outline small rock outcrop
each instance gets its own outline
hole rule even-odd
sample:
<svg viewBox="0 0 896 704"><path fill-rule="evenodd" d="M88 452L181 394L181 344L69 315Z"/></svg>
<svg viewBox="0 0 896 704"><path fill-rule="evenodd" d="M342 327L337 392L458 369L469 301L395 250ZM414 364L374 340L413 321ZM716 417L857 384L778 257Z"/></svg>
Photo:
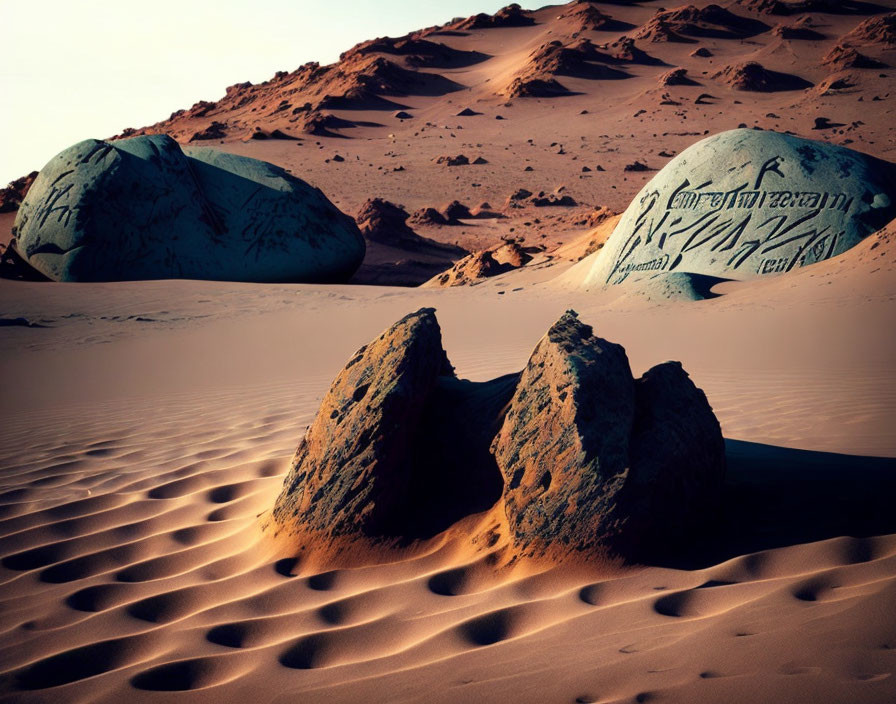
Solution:
<svg viewBox="0 0 896 704"><path fill-rule="evenodd" d="M445 218L436 208L430 207L425 207L411 213L410 220L412 223L424 226L445 225L449 224Z"/></svg>
<svg viewBox="0 0 896 704"><path fill-rule="evenodd" d="M534 19L528 11L522 9L520 5L515 2L497 11L494 15L481 13L449 25L448 28L454 30L471 30L510 27L528 26L534 24Z"/></svg>
<svg viewBox="0 0 896 704"><path fill-rule="evenodd" d="M581 39L571 43L566 43L556 40L543 44L530 54L524 66L516 73L499 93L508 97L550 97L570 94L569 90L557 80L558 75L596 80L628 79L629 74L606 65L605 62L614 62L613 58L598 51L589 39Z"/></svg>
<svg viewBox="0 0 896 704"><path fill-rule="evenodd" d="M487 450L501 410L513 392L514 375L478 384L457 379L442 347L440 329L433 309L424 308L401 319L373 341L359 349L336 378L298 448L272 514L276 532L312 536L328 551L338 551L344 543L361 538L398 544L435 535L464 516L492 507L501 494L500 476Z"/></svg>
<svg viewBox="0 0 896 704"><path fill-rule="evenodd" d="M514 267L506 263L499 262L490 250L473 252L457 262L449 269L437 275L421 286L425 288L444 288L458 286L475 285L486 279L511 271Z"/></svg>
<svg viewBox="0 0 896 704"><path fill-rule="evenodd" d="M724 444L719 425L703 393L695 387L678 363L661 364L634 381L623 348L599 338L570 310L550 328L521 372L478 384L457 379L441 345L441 334L432 308L408 315L354 355L332 385L296 453L268 525L283 540L293 541L299 553L311 545L337 559L360 541L398 548L439 534L464 517L493 508L503 511L509 526L507 563L522 559L592 559L610 555L637 559L676 542L713 514L720 497L725 468Z"/></svg>
<svg viewBox="0 0 896 704"><path fill-rule="evenodd" d="M0 213L13 212L18 209L38 175L38 172L34 171L9 183L7 187L0 190Z"/></svg>
<svg viewBox="0 0 896 704"><path fill-rule="evenodd" d="M460 258L468 254L467 249L418 235L408 224L410 217L402 207L380 198L374 198L365 202L355 219L367 244L367 252L363 264L352 279L352 283L386 285L417 286L451 265Z"/></svg>
<svg viewBox="0 0 896 704"><path fill-rule="evenodd" d="M515 241L510 241L488 250L474 252L454 263L452 267L442 272L423 284L426 288L441 288L479 284L486 279L520 268L533 259L532 254Z"/></svg>
<svg viewBox="0 0 896 704"><path fill-rule="evenodd" d="M865 55L852 48L841 44L836 44L823 58L821 64L836 71L841 71L853 68L882 68L886 66L883 63Z"/></svg>
<svg viewBox="0 0 896 704"><path fill-rule="evenodd" d="M461 257L466 251L456 246L441 243L418 235L407 223L410 217L405 209L381 198L374 198L366 201L355 218L362 234L368 241L404 249L417 250L437 249Z"/></svg>
<svg viewBox="0 0 896 704"><path fill-rule="evenodd" d="M574 23L572 29L577 32L604 30L610 31L621 24L608 15L601 11L589 0L578 0L569 4L565 10L560 14L559 18L568 20Z"/></svg>
<svg viewBox="0 0 896 704"><path fill-rule="evenodd" d="M736 90L755 92L772 92L794 90L801 90L812 86L811 82L794 75L768 70L757 62L753 61L726 66L711 77Z"/></svg>
<svg viewBox="0 0 896 704"><path fill-rule="evenodd" d="M363 260L365 243L353 220L338 210L320 191L272 164L207 148L182 147L166 135L152 135L110 142L89 139L64 150L43 168L20 206L13 230L19 254L39 272L56 281L98 281L185 278L261 282L330 282L347 280Z"/></svg>
<svg viewBox="0 0 896 704"><path fill-rule="evenodd" d="M699 8L693 5L688 5L668 10L661 10L633 34L634 38L657 42L671 42L694 41L685 37L708 37L740 39L758 34L768 29L767 25L757 20L737 15L718 5L712 4Z"/></svg>
<svg viewBox="0 0 896 704"><path fill-rule="evenodd" d="M505 480L503 499L517 554L526 557L602 552L632 554L672 542L712 512L720 497L725 464L722 432L702 391L696 388L677 362L655 366L639 380L633 380L624 348L594 336L592 328L581 322L572 310L554 324L534 349L492 448Z"/></svg>
<svg viewBox="0 0 896 704"><path fill-rule="evenodd" d="M457 155L443 155L436 158L435 161L438 164L443 164L450 167L457 166L465 166L471 164L469 159L466 155L461 154Z"/></svg>
<svg viewBox="0 0 896 704"><path fill-rule="evenodd" d="M841 38L841 42L846 45L896 47L896 11L888 14L867 19L850 32Z"/></svg>
<svg viewBox="0 0 896 704"><path fill-rule="evenodd" d="M448 224L457 224L460 220L472 218L472 213L466 205L457 200L454 200L441 208L440 212Z"/></svg>

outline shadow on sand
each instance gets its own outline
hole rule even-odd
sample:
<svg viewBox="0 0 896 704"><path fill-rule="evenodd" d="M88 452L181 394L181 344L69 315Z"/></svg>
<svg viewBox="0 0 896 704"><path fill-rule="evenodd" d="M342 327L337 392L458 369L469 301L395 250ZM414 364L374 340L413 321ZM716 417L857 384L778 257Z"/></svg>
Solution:
<svg viewBox="0 0 896 704"><path fill-rule="evenodd" d="M710 566L734 557L763 550L818 541L841 536L863 537L896 533L896 512L893 507L896 496L896 458L881 458L792 449L736 440L726 440L727 472L724 497L718 522L702 537L692 541L687 549L674 555L661 556L651 561L655 564L682 569L696 569Z"/></svg>

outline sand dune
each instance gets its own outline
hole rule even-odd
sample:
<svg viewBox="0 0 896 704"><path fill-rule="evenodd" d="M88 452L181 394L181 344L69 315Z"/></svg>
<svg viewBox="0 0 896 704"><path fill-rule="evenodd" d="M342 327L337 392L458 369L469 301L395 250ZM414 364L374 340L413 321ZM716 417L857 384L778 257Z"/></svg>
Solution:
<svg viewBox="0 0 896 704"><path fill-rule="evenodd" d="M11 701L155 700L158 690L190 690L191 701L251 698L314 701L503 701L509 686L519 701L789 701L888 701L892 696L896 531L889 508L895 465L896 447L888 430L896 411L896 392L884 328L895 293L887 234L842 256L783 277L739 284L719 298L689 305L566 291L524 269L473 288L395 292L375 287L258 286L187 282L117 284L129 294L109 300L108 285L80 285L75 318L68 285L3 282L3 316L34 317L48 328L12 328L1 342L7 381L3 418L0 566L4 643L0 651L4 697ZM664 358L682 358L714 406L728 441L727 518L713 538L663 565L595 570L558 568L536 573L494 571L489 557L454 530L425 553L393 563L325 571L287 559L261 537L257 517L272 505L295 445L342 360L401 310L435 304L459 375L481 380L521 366L538 334L559 308L575 305L598 332L625 341L636 373Z"/></svg>
<svg viewBox="0 0 896 704"><path fill-rule="evenodd" d="M510 237L541 249L526 265L465 287L401 289L375 286L261 285L182 281L73 285L0 280L0 369L0 700L11 702L463 702L744 702L891 702L896 700L896 434L896 345L892 331L896 268L892 225L838 257L781 275L713 286L715 297L699 302L668 301L621 290L582 290L589 262L573 262L606 240L618 213L665 162L705 134L746 124L815 137L896 161L891 107L893 49L882 18L894 3L778 3L738 0L725 9L751 22L730 24L729 14L679 12L652 22L662 2L651 0L543 7L529 21L477 19L358 47L330 74L308 66L258 86L235 85L221 101L197 104L149 131L168 129L185 142L199 132L220 137L196 141L274 162L320 188L345 212L356 213L369 198L385 198L409 212L457 200L471 207L487 200L506 217L413 227L422 236L477 252ZM457 375L479 382L521 369L543 331L570 307L601 336L625 345L635 375L666 359L680 360L711 403L725 435L728 470L720 522L705 538L648 565L495 568L506 545L476 546L469 537L501 520L490 511L467 518L411 555L374 555L351 570L296 557L261 533L297 444L337 372L354 351L400 317L423 306L435 306ZM715 74L749 60L812 85L766 93L739 90ZM558 80L569 94L552 99L499 96L536 53L540 80ZM578 206L515 207L509 197L520 189L558 195L560 185ZM773 29L809 14L820 38ZM486 164L448 167L438 156L484 156ZM303 103L277 109L301 83ZM387 264L405 257L397 247L380 254ZM817 116L840 126L815 130ZM624 170L637 161L651 171Z"/></svg>

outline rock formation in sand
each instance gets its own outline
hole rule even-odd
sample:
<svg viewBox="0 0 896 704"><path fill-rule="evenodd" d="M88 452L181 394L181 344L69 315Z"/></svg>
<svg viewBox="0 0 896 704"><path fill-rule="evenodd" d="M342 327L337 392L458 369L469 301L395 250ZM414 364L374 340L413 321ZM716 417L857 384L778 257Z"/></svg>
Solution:
<svg viewBox="0 0 896 704"><path fill-rule="evenodd" d="M588 0L578 0L568 4L558 18L569 20L575 24L570 28L575 32L603 30L609 31L620 25L610 15L606 14L596 7L594 3Z"/></svg>
<svg viewBox="0 0 896 704"><path fill-rule="evenodd" d="M818 41L824 39L825 35L816 29L816 25L811 16L805 16L794 22L789 24L780 24L774 27L772 31L773 36L786 40L813 41Z"/></svg>
<svg viewBox="0 0 896 704"><path fill-rule="evenodd" d="M525 64L498 94L510 97L549 97L569 94L568 89L556 79L561 76L601 80L622 79L630 77L627 73L604 64L609 61L613 61L613 57L599 52L589 39L582 39L571 43L565 44L557 39L542 45L530 54Z"/></svg>
<svg viewBox="0 0 896 704"><path fill-rule="evenodd" d="M751 61L726 66L722 70L715 73L712 78L737 90L756 92L769 92L795 90L800 90L811 87L811 83L797 76L767 69L757 62Z"/></svg>
<svg viewBox="0 0 896 704"><path fill-rule="evenodd" d="M853 48L841 44L837 44L823 57L822 64L831 68L836 71L841 71L853 68L882 68L885 66L882 62L878 61L859 52Z"/></svg>
<svg viewBox="0 0 896 704"><path fill-rule="evenodd" d="M740 39L755 35L768 29L767 25L757 20L739 16L715 4L700 8L693 5L687 5L668 10L661 10L645 24L633 33L633 38L656 42L694 42L690 37L710 37Z"/></svg>
<svg viewBox="0 0 896 704"><path fill-rule="evenodd" d="M878 45L888 47L896 46L896 11L888 14L867 19L850 32L841 38L841 43L852 46L859 46Z"/></svg>
<svg viewBox="0 0 896 704"><path fill-rule="evenodd" d="M508 241L501 245L488 250L474 252L454 263L451 268L437 275L421 286L429 288L442 288L469 285L475 285L487 279L522 267L532 260L532 253L515 241Z"/></svg>
<svg viewBox="0 0 896 704"><path fill-rule="evenodd" d="M526 26L534 24L534 19L528 11L522 9L520 5L515 2L497 11L494 15L481 13L448 25L448 29L455 30L475 30L505 27L513 27Z"/></svg>
<svg viewBox="0 0 896 704"><path fill-rule="evenodd" d="M355 219L361 232L368 241L413 251L438 250L457 256L463 256L465 252L462 248L428 239L417 234L407 223L410 216L402 207L380 198L373 198L365 202Z"/></svg>
<svg viewBox="0 0 896 704"><path fill-rule="evenodd" d="M449 224L447 220L436 208L430 207L425 207L419 209L410 215L410 222L416 224L426 226L441 225L445 225Z"/></svg>
<svg viewBox="0 0 896 704"><path fill-rule="evenodd" d="M864 237L885 225L896 213L896 165L845 148L768 131L738 129L709 137L689 147L666 165L638 194L623 216L604 249L596 255L584 285L595 286L653 279L672 273L734 279L743 279L786 271L836 256L860 242Z"/></svg>
<svg viewBox="0 0 896 704"><path fill-rule="evenodd" d="M275 534L301 537L297 550L310 543L336 556L358 539L400 545L437 534L461 518L503 502L514 557L563 559L570 556L640 555L677 538L711 514L719 498L725 465L722 432L705 397L676 362L658 365L635 382L623 348L600 339L570 311L554 324L532 353L524 371L479 384L457 380L441 344L440 330L432 309L423 309L402 319L354 355L332 385L298 449L271 517Z"/></svg>
<svg viewBox="0 0 896 704"><path fill-rule="evenodd" d="M368 245L364 262L352 279L352 283L384 285L417 286L454 264L459 259L469 253L461 247L420 236L408 224L410 217L405 208L380 198L374 198L365 202L355 219Z"/></svg>
<svg viewBox="0 0 896 704"><path fill-rule="evenodd" d="M504 478L504 503L517 554L528 556L609 550L626 552L682 533L692 518L707 515L719 498L724 470L724 446L720 428L705 397L676 362L656 366L637 381L633 380L624 348L594 336L592 330L570 311L554 324L532 353L492 448Z"/></svg>
<svg viewBox="0 0 896 704"><path fill-rule="evenodd" d="M13 212L17 210L20 206L22 201L37 177L38 172L34 171L9 183L7 187L0 190L0 213Z"/></svg>
<svg viewBox="0 0 896 704"><path fill-rule="evenodd" d="M457 200L454 200L441 208L439 212L443 217L447 224L458 224L460 220L472 218L472 213L466 205Z"/></svg>
<svg viewBox="0 0 896 704"><path fill-rule="evenodd" d="M62 151L41 171L21 205L13 229L19 253L38 271L56 281L94 281L183 278L265 282L279 281L320 282L347 280L358 266L364 254L364 242L353 220L342 213L318 190L271 164L210 149L181 147L168 136L158 135L111 142L87 140Z"/></svg>

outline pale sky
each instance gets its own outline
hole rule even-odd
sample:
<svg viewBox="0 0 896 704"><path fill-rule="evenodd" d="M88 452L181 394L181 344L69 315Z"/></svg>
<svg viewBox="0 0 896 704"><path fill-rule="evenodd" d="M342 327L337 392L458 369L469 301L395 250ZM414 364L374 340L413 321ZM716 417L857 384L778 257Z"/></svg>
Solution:
<svg viewBox="0 0 896 704"><path fill-rule="evenodd" d="M61 150L82 139L110 137L126 128L149 125L201 99L215 100L223 96L226 86L247 80L256 83L269 79L278 70L290 71L307 61L334 62L342 51L363 40L381 36L394 36L478 12L494 12L510 0L157 0L0 0L0 139L0 187L18 176L40 168Z"/></svg>

